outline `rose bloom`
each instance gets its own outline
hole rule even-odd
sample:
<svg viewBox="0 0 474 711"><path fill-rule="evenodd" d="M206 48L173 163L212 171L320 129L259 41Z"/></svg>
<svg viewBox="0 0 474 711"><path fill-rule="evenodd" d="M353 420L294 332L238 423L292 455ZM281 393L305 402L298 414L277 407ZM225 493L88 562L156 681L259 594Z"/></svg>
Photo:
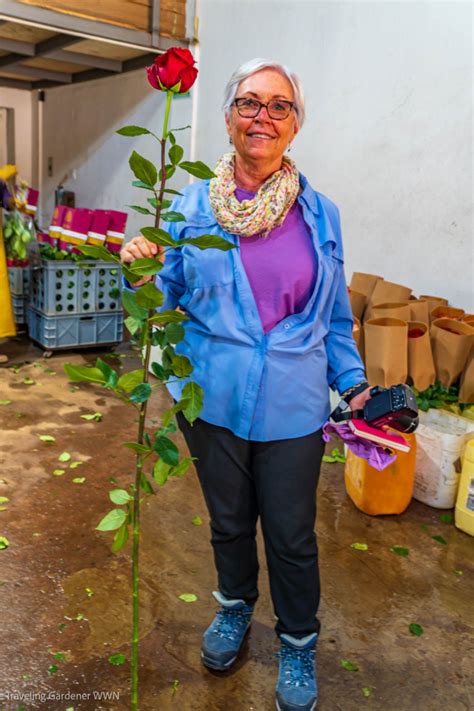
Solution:
<svg viewBox="0 0 474 711"><path fill-rule="evenodd" d="M186 93L194 83L198 74L193 56L189 50L175 47L168 50L163 54L156 57L153 65L146 67L148 80L152 87L159 90L170 90L174 87L179 84L179 86L174 93Z"/></svg>

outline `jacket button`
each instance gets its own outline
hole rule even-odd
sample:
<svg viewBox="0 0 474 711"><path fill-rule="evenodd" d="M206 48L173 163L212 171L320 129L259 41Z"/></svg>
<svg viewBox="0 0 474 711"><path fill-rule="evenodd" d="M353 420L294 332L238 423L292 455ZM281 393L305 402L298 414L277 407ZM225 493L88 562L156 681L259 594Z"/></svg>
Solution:
<svg viewBox="0 0 474 711"><path fill-rule="evenodd" d="M286 329L290 328L290 324L286 323L284 325L285 330Z"/></svg>

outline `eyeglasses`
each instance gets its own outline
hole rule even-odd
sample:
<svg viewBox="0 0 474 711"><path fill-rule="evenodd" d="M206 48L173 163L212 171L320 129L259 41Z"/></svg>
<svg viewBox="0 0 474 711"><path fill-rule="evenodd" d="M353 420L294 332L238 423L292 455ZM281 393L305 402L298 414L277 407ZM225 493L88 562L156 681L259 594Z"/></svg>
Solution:
<svg viewBox="0 0 474 711"><path fill-rule="evenodd" d="M240 116L247 118L253 118L257 117L263 107L265 107L270 118L277 120L282 120L287 118L294 106L294 102L285 100L273 99L267 103L260 102L259 100L251 98L236 98L233 103L236 107L237 111Z"/></svg>

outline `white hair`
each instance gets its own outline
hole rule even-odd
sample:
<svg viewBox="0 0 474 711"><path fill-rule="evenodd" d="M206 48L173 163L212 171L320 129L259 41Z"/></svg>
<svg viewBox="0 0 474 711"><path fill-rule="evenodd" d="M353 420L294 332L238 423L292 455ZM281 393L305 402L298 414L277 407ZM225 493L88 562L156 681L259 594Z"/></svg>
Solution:
<svg viewBox="0 0 474 711"><path fill-rule="evenodd" d="M235 99L237 89L241 81L264 69L270 68L276 70L286 78L291 84L294 94L294 106L298 127L301 128L304 122L305 116L305 105L304 92L299 77L285 66L273 60L269 60L261 58L255 58L243 64L235 70L227 84L224 91L224 101L222 107L227 117L229 117L231 107Z"/></svg>

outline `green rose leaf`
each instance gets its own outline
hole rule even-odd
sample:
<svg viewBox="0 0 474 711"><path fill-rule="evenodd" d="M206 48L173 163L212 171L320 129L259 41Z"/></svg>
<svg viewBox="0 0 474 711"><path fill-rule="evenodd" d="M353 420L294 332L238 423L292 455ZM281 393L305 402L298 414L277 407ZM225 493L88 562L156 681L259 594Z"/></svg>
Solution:
<svg viewBox="0 0 474 711"><path fill-rule="evenodd" d="M40 434L39 439L44 442L51 443L56 441L55 437L50 435L41 435Z"/></svg>
<svg viewBox="0 0 474 711"><path fill-rule="evenodd" d="M67 462L71 460L71 456L70 453L66 452L64 452L59 455L58 460L63 463Z"/></svg>
<svg viewBox="0 0 474 711"><path fill-rule="evenodd" d="M173 165L178 165L182 159L184 154L184 151L182 147L176 144L173 144L169 151L169 159Z"/></svg>
<svg viewBox="0 0 474 711"><path fill-rule="evenodd" d="M156 209L161 206L161 209L166 209L171 206L172 202L171 200L167 199L165 199L159 200L155 197L151 198L147 198L147 202L154 208Z"/></svg>
<svg viewBox="0 0 474 711"><path fill-rule="evenodd" d="M120 505L124 505L133 500L133 496L132 498L125 489L114 489L109 492L109 497L114 504Z"/></svg>
<svg viewBox="0 0 474 711"><path fill-rule="evenodd" d="M76 484L82 484L86 481L86 477L77 477L72 479L72 482Z"/></svg>
<svg viewBox="0 0 474 711"><path fill-rule="evenodd" d="M171 178L174 174L176 170L175 166L171 164L166 164L165 168L165 172L166 178L167 179ZM160 181L162 180L163 175L163 171L160 167L159 173L158 173Z"/></svg>
<svg viewBox="0 0 474 711"><path fill-rule="evenodd" d="M193 525L198 526L202 525L202 520L200 516L194 516L191 521Z"/></svg>
<svg viewBox="0 0 474 711"><path fill-rule="evenodd" d="M154 190L154 187L140 180L135 180L137 181L132 181L132 185L135 187L152 191Z"/></svg>
<svg viewBox="0 0 474 711"><path fill-rule="evenodd" d="M106 388L107 387L113 388L116 386L118 379L118 373L110 366L101 359L99 357L96 361L96 367L103 373L105 380L104 384Z"/></svg>
<svg viewBox="0 0 474 711"><path fill-rule="evenodd" d="M95 412L95 413L80 415L80 418L86 421L93 421L100 422L102 419L103 415L99 412Z"/></svg>
<svg viewBox="0 0 474 711"><path fill-rule="evenodd" d="M6 549L9 545L9 541L6 537L2 536L0 536L0 550Z"/></svg>
<svg viewBox="0 0 474 711"><path fill-rule="evenodd" d="M160 363L153 362L151 365L152 370L155 376L161 380L165 380L166 378L167 377L163 368Z"/></svg>
<svg viewBox="0 0 474 711"><path fill-rule="evenodd" d="M190 593L182 593L184 594L179 595L179 599L185 602L194 602L198 600L198 596L194 594Z"/></svg>
<svg viewBox="0 0 474 711"><path fill-rule="evenodd" d="M142 454L150 454L152 450L150 448L145 445L139 443L133 442L124 442L123 445L124 446L135 451L136 452Z"/></svg>
<svg viewBox="0 0 474 711"><path fill-rule="evenodd" d="M452 513L444 513L439 516L441 522L449 524L453 522L454 519Z"/></svg>
<svg viewBox="0 0 474 711"><path fill-rule="evenodd" d="M13 402L12 401L7 399L3 400L0 400L0 405L4 406L9 405Z"/></svg>
<svg viewBox="0 0 474 711"><path fill-rule="evenodd" d="M193 460L197 458L186 457L175 467L169 472L169 476L180 477L184 475L187 471Z"/></svg>
<svg viewBox="0 0 474 711"><path fill-rule="evenodd" d="M177 242L178 246L185 245L191 245L200 249L215 248L219 249L223 251L228 251L234 249L236 245L217 235L203 235L193 238L188 238L182 239Z"/></svg>
<svg viewBox="0 0 474 711"><path fill-rule="evenodd" d="M185 333L184 328L179 324L175 323L171 323L166 327L165 331L168 342L172 344L176 344L183 340Z"/></svg>
<svg viewBox="0 0 474 711"><path fill-rule="evenodd" d="M178 311L166 310L153 315L149 320L151 323L155 324L180 323L189 319L186 315Z"/></svg>
<svg viewBox="0 0 474 711"><path fill-rule="evenodd" d="M174 374L178 377L185 377L191 374L193 370L193 366L189 360L186 356L178 355L180 356L175 356L172 360L172 367Z"/></svg>
<svg viewBox="0 0 474 711"><path fill-rule="evenodd" d="M169 233L162 229L153 227L143 227L140 231L143 236L148 240L158 245L163 246L167 246L175 248L178 244L169 234Z"/></svg>
<svg viewBox="0 0 474 711"><path fill-rule="evenodd" d="M118 379L117 383L117 387L128 393L133 391L143 380L144 376L144 369L138 369L124 374Z"/></svg>
<svg viewBox="0 0 474 711"><path fill-rule="evenodd" d="M153 478L157 483L160 487L164 485L168 478L171 466L162 459L158 459L155 463L153 469Z"/></svg>
<svg viewBox="0 0 474 711"><path fill-rule="evenodd" d="M137 304L148 309L154 309L162 305L164 301L164 295L152 282L148 282L137 291Z"/></svg>
<svg viewBox="0 0 474 711"><path fill-rule="evenodd" d="M440 535L436 535L432 536L432 539L439 543L443 545L447 545L447 541Z"/></svg>
<svg viewBox="0 0 474 711"><path fill-rule="evenodd" d="M130 396L130 401L139 404L145 402L150 398L152 392L151 387L149 383L142 383L135 387L132 392Z"/></svg>
<svg viewBox="0 0 474 711"><path fill-rule="evenodd" d="M464 575L464 573L463 571L458 569L454 569L453 572L456 575L460 577Z"/></svg>
<svg viewBox="0 0 474 711"><path fill-rule="evenodd" d="M65 470L63 469L57 469L53 470L53 475L58 476L62 476L65 472Z"/></svg>
<svg viewBox="0 0 474 711"><path fill-rule="evenodd" d="M148 185L154 186L157 181L157 171L155 167L152 163L135 151L133 151L129 160L129 164L132 171L137 179Z"/></svg>
<svg viewBox="0 0 474 711"><path fill-rule="evenodd" d="M372 692L372 689L369 687L363 687L361 691L362 691L362 695L366 698L370 697Z"/></svg>
<svg viewBox="0 0 474 711"><path fill-rule="evenodd" d="M104 384L106 381L104 374L98 367L78 366L69 364L65 364L64 369L69 378L70 381L75 382L91 382L100 384Z"/></svg>
<svg viewBox="0 0 474 711"><path fill-rule="evenodd" d="M149 276L153 275L157 273L162 269L163 265L160 261L153 258L145 258L143 259L137 259L130 265L129 269L135 274L142 276Z"/></svg>
<svg viewBox="0 0 474 711"><path fill-rule="evenodd" d="M79 247L80 251L86 256L110 262L115 262L120 264L120 259L109 251L107 248L100 246L88 245L84 245Z"/></svg>
<svg viewBox="0 0 474 711"><path fill-rule="evenodd" d="M153 213L149 210L146 208L141 206L135 205L129 205L126 207L128 207L141 214L152 215Z"/></svg>
<svg viewBox="0 0 474 711"><path fill-rule="evenodd" d="M190 381L184 385L181 395L183 399L189 400L189 403L183 411L184 415L191 425L196 420L200 413L202 408L204 396L204 391L198 384L193 381Z"/></svg>
<svg viewBox="0 0 474 711"><path fill-rule="evenodd" d="M166 411L163 415L162 420L163 428L167 428L169 425L172 417L178 412L184 409L190 405L189 400L185 398L181 398L177 403Z"/></svg>
<svg viewBox="0 0 474 711"><path fill-rule="evenodd" d="M186 221L186 217L181 213L174 211L169 211L161 214L161 218L166 222L177 222Z"/></svg>
<svg viewBox="0 0 474 711"><path fill-rule="evenodd" d="M127 516L125 510L121 509L114 509L109 511L106 515L100 522L96 528L96 530L105 531L110 531L118 529L126 520Z"/></svg>
<svg viewBox="0 0 474 711"><path fill-rule="evenodd" d="M359 670L358 665L355 663L348 660L341 659L340 662L342 667L348 671L354 672Z"/></svg>
<svg viewBox="0 0 474 711"><path fill-rule="evenodd" d="M135 125L127 125L117 130L116 133L120 135L130 137L148 134L151 132L146 128Z"/></svg>
<svg viewBox="0 0 474 711"><path fill-rule="evenodd" d="M113 552L115 553L119 551L123 548L127 541L129 536L128 527L126 523L125 523L120 526L114 537L113 542L111 547Z"/></svg>
<svg viewBox="0 0 474 711"><path fill-rule="evenodd" d="M172 466L177 466L179 462L179 452L177 447L175 443L166 436L158 436L155 442L154 449L157 454L168 464Z"/></svg>
<svg viewBox="0 0 474 711"><path fill-rule="evenodd" d="M155 494L155 493L152 486L148 479L144 473L142 473L140 479L140 486L143 491L148 494Z"/></svg>
<svg viewBox="0 0 474 711"><path fill-rule="evenodd" d="M75 469L82 465L84 463L81 461L74 461L70 463L69 468L71 469Z"/></svg>
<svg viewBox="0 0 474 711"><path fill-rule="evenodd" d="M399 556L405 557L409 555L409 549L404 547L395 545L396 546L392 546L389 550L393 553Z"/></svg>
<svg viewBox="0 0 474 711"><path fill-rule="evenodd" d="M411 623L409 626L409 630L411 634L418 637L422 635L424 631L421 625L420 625L416 623Z"/></svg>
<svg viewBox="0 0 474 711"><path fill-rule="evenodd" d="M202 179L210 179L216 177L214 172L205 164L201 161L189 162L191 161L184 161L180 163L179 167L195 177Z"/></svg>
<svg viewBox="0 0 474 711"><path fill-rule="evenodd" d="M136 299L136 292L132 292L125 289L122 294L122 299L123 305L129 315L140 321L146 319L148 315L147 309L143 307L138 305Z"/></svg>
<svg viewBox="0 0 474 711"><path fill-rule="evenodd" d="M143 321L136 319L135 317L129 316L124 320L124 324L132 336L136 334L143 326Z"/></svg>
<svg viewBox="0 0 474 711"><path fill-rule="evenodd" d="M351 548L361 551L367 551L368 549L368 545L365 543L360 543L356 542L351 544Z"/></svg>
<svg viewBox="0 0 474 711"><path fill-rule="evenodd" d="M0 504L1 504L5 503L9 501L9 498L4 496L0 496Z"/></svg>

